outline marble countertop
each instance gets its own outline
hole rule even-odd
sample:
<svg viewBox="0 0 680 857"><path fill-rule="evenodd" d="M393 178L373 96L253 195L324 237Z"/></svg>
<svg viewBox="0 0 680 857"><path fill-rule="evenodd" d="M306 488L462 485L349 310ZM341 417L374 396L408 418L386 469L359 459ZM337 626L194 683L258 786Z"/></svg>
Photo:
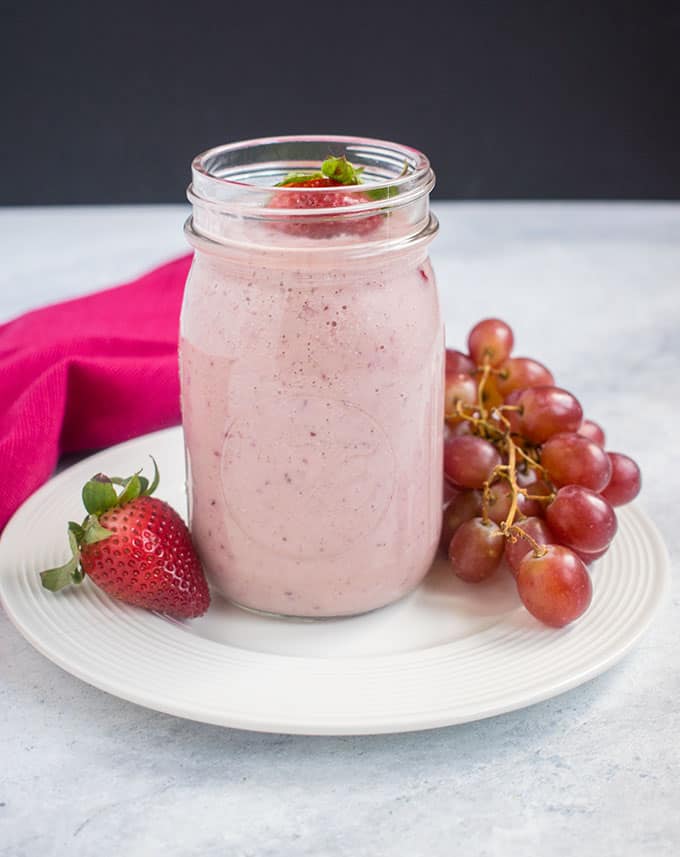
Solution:
<svg viewBox="0 0 680 857"><path fill-rule="evenodd" d="M645 481L640 503L657 523L669 545L675 576L671 598L635 650L606 674L573 691L530 708L480 722L421 733L375 737L313 738L244 733L185 721L134 706L81 683L32 650L0 611L0 850L2 857L194 855L240 857L345 857L447 857L457 853L482 857L583 854L664 857L680 853L680 612L678 494L680 391L680 204L469 204L439 203L441 233L433 248L450 344L460 343L473 322L490 313L508 319L515 329L518 350L547 362L563 385L577 393L589 415L606 426L610 447L631 453L641 464ZM0 321L31 307L120 282L186 248L181 230L185 206L120 208L0 209L3 261L0 277Z"/></svg>

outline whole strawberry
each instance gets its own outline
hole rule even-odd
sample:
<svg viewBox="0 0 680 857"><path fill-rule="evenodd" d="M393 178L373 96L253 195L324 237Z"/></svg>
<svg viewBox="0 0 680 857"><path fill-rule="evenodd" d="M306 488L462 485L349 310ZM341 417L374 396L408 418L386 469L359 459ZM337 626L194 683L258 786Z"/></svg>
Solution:
<svg viewBox="0 0 680 857"><path fill-rule="evenodd" d="M318 220L311 222L307 216L296 217L293 212L297 209L332 209L356 205L377 198L375 192L350 190L344 193L333 189L360 185L361 168L356 168L345 158L329 157L322 163L320 171L313 173L292 173L276 186L301 189L295 192L287 191L274 193L268 204L269 208L290 210L292 215L276 227L288 233L313 238L326 238L341 234L367 235L379 226L383 215L375 214L346 217L330 217L324 221ZM328 189L327 193L318 189Z"/></svg>
<svg viewBox="0 0 680 857"><path fill-rule="evenodd" d="M153 483L138 473L125 479L98 474L84 485L82 496L88 514L82 524L68 522L68 534L73 556L64 566L41 572L42 585L53 592L73 583L80 584L86 575L110 596L126 603L181 619L197 617L206 612L210 603L209 590L189 532L182 519L167 503L151 496L160 481L155 461Z"/></svg>

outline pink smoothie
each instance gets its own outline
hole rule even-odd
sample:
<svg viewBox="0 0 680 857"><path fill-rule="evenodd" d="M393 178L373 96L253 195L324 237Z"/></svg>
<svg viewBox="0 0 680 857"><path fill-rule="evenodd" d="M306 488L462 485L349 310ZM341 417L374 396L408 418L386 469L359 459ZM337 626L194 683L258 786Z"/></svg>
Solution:
<svg viewBox="0 0 680 857"><path fill-rule="evenodd" d="M182 395L192 533L213 586L242 606L284 615L326 617L364 612L393 601L414 588L427 572L437 546L441 519L443 334L433 273L422 247L393 251L373 261L343 261L331 251L314 267L290 250L248 265L205 253L197 256L188 282L183 313L181 351Z"/></svg>

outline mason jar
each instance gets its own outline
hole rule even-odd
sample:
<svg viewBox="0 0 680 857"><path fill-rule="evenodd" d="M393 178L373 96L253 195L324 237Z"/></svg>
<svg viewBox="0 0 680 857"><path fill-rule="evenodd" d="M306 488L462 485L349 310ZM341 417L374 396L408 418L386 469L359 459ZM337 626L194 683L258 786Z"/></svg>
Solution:
<svg viewBox="0 0 680 857"><path fill-rule="evenodd" d="M443 394L443 328L428 247L438 228L428 202L435 178L425 155L406 146L363 138L306 136L262 139L221 146L195 157L188 195L194 209L185 231L195 251L182 309L180 357L190 523L194 541L212 586L239 606L278 615L301 617L335 617L362 613L393 602L415 588L426 574L436 551L441 523ZM276 186L292 172L313 172L332 154L361 169L361 184L321 187Z"/></svg>

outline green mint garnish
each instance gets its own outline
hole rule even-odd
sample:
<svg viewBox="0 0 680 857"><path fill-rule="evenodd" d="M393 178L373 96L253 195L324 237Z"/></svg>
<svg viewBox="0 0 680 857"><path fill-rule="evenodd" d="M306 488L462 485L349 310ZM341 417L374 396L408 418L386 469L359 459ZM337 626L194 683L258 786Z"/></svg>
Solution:
<svg viewBox="0 0 680 857"><path fill-rule="evenodd" d="M364 170L364 167L356 167L347 160L345 156L339 157L331 156L324 160L319 171L304 173L299 172L291 173L275 186L282 187L325 178L330 179L344 185L361 185L361 175ZM364 193L369 199L378 201L396 197L399 193L399 188L392 186L373 189L368 188ZM405 163L400 178L406 174L409 166Z"/></svg>

